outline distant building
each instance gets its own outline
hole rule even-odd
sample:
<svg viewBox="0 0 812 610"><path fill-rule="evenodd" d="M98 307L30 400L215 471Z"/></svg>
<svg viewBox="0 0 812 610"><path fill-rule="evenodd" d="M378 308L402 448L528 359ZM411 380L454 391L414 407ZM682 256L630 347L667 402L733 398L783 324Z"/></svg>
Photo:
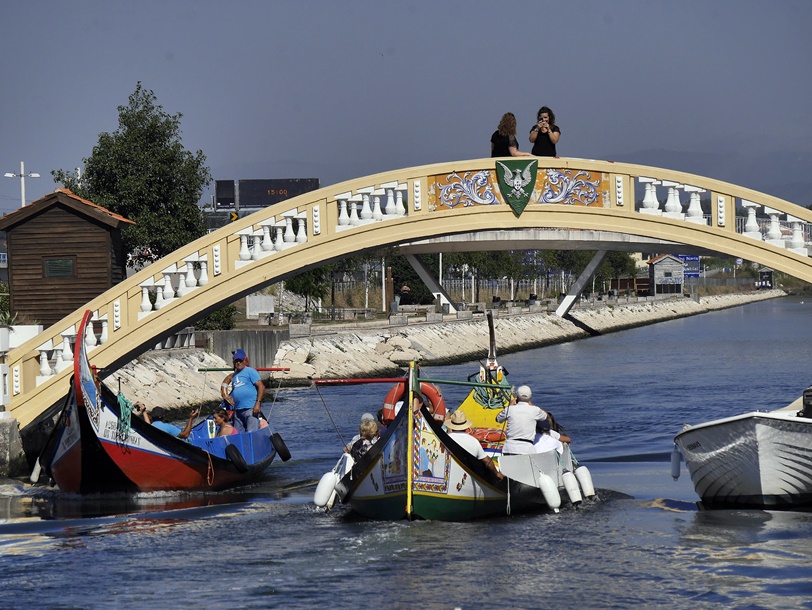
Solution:
<svg viewBox="0 0 812 610"><path fill-rule="evenodd" d="M8 271L10 294L10 313L27 322L49 326L126 278L126 258L121 239L121 231L134 222L77 196L65 188L57 188L55 192L0 218L0 231L5 231L8 247Z"/></svg>
<svg viewBox="0 0 812 610"><path fill-rule="evenodd" d="M771 268L763 267L758 270L759 278L756 283L756 289L774 289L774 272Z"/></svg>
<svg viewBox="0 0 812 610"><path fill-rule="evenodd" d="M682 260L675 256L668 254L664 254L656 257L648 261L649 267L649 294L652 296L663 294L682 294L682 289L684 282L684 265Z"/></svg>

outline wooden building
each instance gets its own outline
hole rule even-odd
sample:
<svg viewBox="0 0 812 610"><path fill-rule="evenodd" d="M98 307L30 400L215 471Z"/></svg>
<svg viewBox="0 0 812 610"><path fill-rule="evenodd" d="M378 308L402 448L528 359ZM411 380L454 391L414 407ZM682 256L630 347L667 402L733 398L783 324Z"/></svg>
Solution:
<svg viewBox="0 0 812 610"><path fill-rule="evenodd" d="M105 291L126 277L126 254L122 247L121 231L134 222L79 197L66 188L58 188L54 192L3 217L0 221L0 231L5 231L8 245L8 268L10 295L10 312L24 322L49 326Z"/></svg>
<svg viewBox="0 0 812 610"><path fill-rule="evenodd" d="M649 294L653 296L661 294L682 294L682 289L684 282L684 264L683 260L673 255L665 254L656 257L648 261L649 267Z"/></svg>

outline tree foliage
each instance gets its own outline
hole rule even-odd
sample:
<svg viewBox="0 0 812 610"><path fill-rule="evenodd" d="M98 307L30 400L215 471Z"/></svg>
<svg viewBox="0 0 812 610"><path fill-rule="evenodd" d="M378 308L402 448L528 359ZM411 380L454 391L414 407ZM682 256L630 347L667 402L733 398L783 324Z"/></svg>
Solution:
<svg viewBox="0 0 812 610"><path fill-rule="evenodd" d="M202 150L192 153L184 149L181 142L180 114L169 114L158 104L154 93L143 88L139 81L127 105L118 107L119 117L118 129L112 133L102 133L90 156L84 159L85 169L81 178L64 170L52 171L55 182L63 184L78 195L136 222L122 232L124 247L129 254L128 265L133 266L152 262L203 235L206 227L203 215L198 205L204 189L212 181Z"/></svg>

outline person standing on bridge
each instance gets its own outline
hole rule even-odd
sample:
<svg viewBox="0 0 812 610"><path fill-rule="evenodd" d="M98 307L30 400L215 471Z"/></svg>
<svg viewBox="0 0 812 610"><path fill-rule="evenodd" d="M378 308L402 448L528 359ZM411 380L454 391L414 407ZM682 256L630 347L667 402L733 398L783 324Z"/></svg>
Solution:
<svg viewBox="0 0 812 610"><path fill-rule="evenodd" d="M537 124L532 127L529 137L529 141L534 144L532 150L533 155L538 156L557 157L556 145L560 138L560 129L555 122L555 115L551 109L546 106L542 106L537 113Z"/></svg>
<svg viewBox="0 0 812 610"><path fill-rule="evenodd" d="M514 113L508 112L503 115L497 129L493 134L491 138L491 157L524 156L533 156L529 153L519 151L516 135L517 127L516 119Z"/></svg>
<svg viewBox="0 0 812 610"><path fill-rule="evenodd" d="M224 396L225 401L234 408L234 425L239 432L249 432L259 429L260 425L259 418L261 411L261 400L265 391L265 387L257 370L249 366L247 356L243 349L237 349L233 355L233 362L234 372L225 378L223 385L231 384L231 392Z"/></svg>

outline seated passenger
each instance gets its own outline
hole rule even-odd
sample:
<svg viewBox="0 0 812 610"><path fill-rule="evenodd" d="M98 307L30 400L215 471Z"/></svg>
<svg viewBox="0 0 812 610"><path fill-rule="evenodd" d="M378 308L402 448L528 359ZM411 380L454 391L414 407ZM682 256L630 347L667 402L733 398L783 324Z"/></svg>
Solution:
<svg viewBox="0 0 812 610"><path fill-rule="evenodd" d="M199 409L193 410L190 414L189 419L186 425L182 430L177 426L163 421L166 415L166 411L160 407L154 407L149 413L143 412L144 419L155 427L173 436L183 439L188 439L192 429L194 420L199 413Z"/></svg>
<svg viewBox="0 0 812 610"><path fill-rule="evenodd" d="M461 409L457 409L445 422L450 438L469 453L482 462L499 480L503 479L503 475L497 469L490 457L486 455L479 441L470 435L471 422L467 418L465 414Z"/></svg>
<svg viewBox="0 0 812 610"><path fill-rule="evenodd" d="M536 433L534 446L537 452L541 453L555 449L559 454L563 454L564 448L563 443L568 443L572 441L568 435L562 434L551 428L551 423L550 418L537 422L536 429Z"/></svg>
<svg viewBox="0 0 812 610"><path fill-rule="evenodd" d="M236 429L229 421L228 411L220 406L214 411L213 416L214 422L220 428L216 436L225 436L239 433Z"/></svg>
<svg viewBox="0 0 812 610"><path fill-rule="evenodd" d="M361 438L361 434L356 434L344 448L343 451L345 453L349 453L356 442ZM377 427L377 423L374 416L370 413L364 413L361 417L361 425L362 427L365 421L371 421L376 423L376 429Z"/></svg>
<svg viewBox="0 0 812 610"><path fill-rule="evenodd" d="M366 454L371 447L376 441L378 437L378 427L376 421L367 419L362 422L360 426L360 430L359 439L354 442L349 452L352 458L357 461Z"/></svg>

